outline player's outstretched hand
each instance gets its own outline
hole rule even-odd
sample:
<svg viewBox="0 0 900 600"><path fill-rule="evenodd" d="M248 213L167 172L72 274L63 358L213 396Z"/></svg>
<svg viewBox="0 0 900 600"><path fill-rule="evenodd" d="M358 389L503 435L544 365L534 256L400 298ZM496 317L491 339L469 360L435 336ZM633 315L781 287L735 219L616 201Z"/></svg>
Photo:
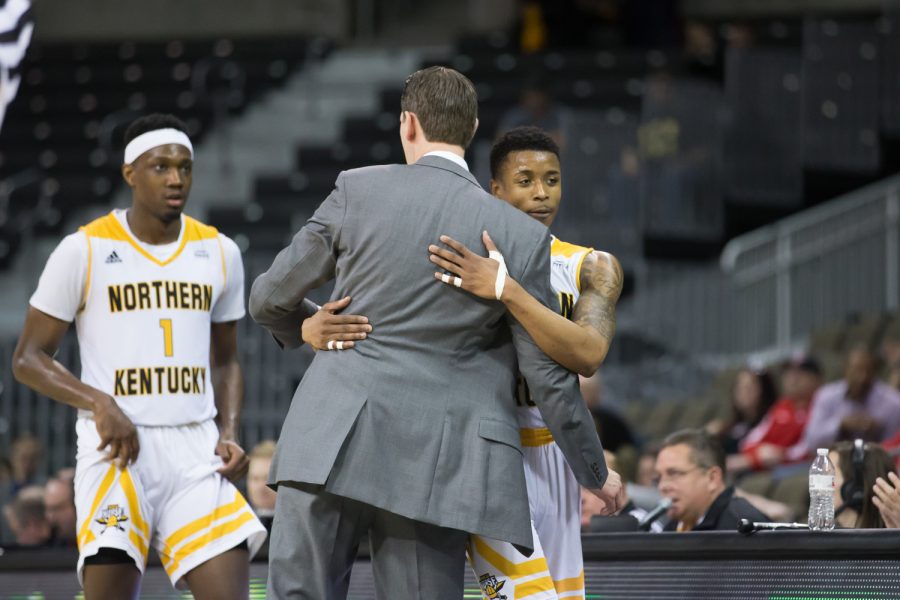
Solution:
<svg viewBox="0 0 900 600"><path fill-rule="evenodd" d="M434 277L438 280L453 285L484 299L496 299L496 282L499 264L496 260L481 256L471 251L463 244L446 235L442 235L439 240L448 246L450 250L433 244L428 247L431 262L443 269L456 275L448 278L446 274L435 272ZM486 230L482 236L482 240L488 252L498 250Z"/></svg>
<svg viewBox="0 0 900 600"><path fill-rule="evenodd" d="M595 488L588 490L604 502L605 508L600 514L607 515L613 515L623 508L625 504L625 489L618 473L610 469L606 480L602 488Z"/></svg>
<svg viewBox="0 0 900 600"><path fill-rule="evenodd" d="M100 438L100 443L96 450L102 450L108 447L108 459L117 464L119 468L125 468L128 464L136 461L140 450L139 442L136 428L129 418L125 415L112 397L104 396L98 401L93 410L96 427Z"/></svg>
<svg viewBox="0 0 900 600"><path fill-rule="evenodd" d="M877 478L874 486L874 490L873 502L879 511L887 528L900 528L900 478L894 472L888 473L889 482L881 477Z"/></svg>
<svg viewBox="0 0 900 600"><path fill-rule="evenodd" d="M235 481L245 476L249 468L249 459L242 447L235 440L224 438L220 438L216 447L215 454L221 457L225 464L216 471L230 481Z"/></svg>
<svg viewBox="0 0 900 600"><path fill-rule="evenodd" d="M373 329L365 316L355 315L343 315L335 314L347 308L352 299L348 296L325 304L311 317L304 320L301 326L301 339L315 350L343 350L351 348L355 345L354 340L364 340Z"/></svg>

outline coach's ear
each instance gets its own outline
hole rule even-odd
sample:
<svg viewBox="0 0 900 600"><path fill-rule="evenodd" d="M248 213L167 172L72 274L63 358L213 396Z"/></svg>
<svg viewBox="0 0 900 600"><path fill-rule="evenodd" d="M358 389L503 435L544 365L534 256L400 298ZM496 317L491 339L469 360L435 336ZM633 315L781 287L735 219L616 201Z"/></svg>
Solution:
<svg viewBox="0 0 900 600"><path fill-rule="evenodd" d="M123 178L130 187L134 187L133 181L134 173L134 166L131 164L122 164L121 171Z"/></svg>

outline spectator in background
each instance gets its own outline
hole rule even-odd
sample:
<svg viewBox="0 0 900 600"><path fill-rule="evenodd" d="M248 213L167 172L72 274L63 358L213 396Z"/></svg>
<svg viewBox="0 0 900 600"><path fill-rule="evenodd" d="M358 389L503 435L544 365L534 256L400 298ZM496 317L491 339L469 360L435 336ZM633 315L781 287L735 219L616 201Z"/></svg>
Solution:
<svg viewBox="0 0 900 600"><path fill-rule="evenodd" d="M785 453L788 460L802 460L808 458L818 448L831 446L835 441L859 438L880 442L889 439L900 430L900 393L877 379L879 367L877 356L867 347L859 346L850 351L847 358L844 379L823 386L815 395L808 422L802 439Z"/></svg>
<svg viewBox="0 0 900 600"><path fill-rule="evenodd" d="M518 104L510 109L502 116L496 133L495 138L512 129L522 126L535 126L545 131L561 149L564 149L564 125L567 118L567 113L565 109L556 104L551 94L549 81L541 74L531 76L523 85Z"/></svg>
<svg viewBox="0 0 900 600"><path fill-rule="evenodd" d="M896 390L900 391L900 332L895 328L891 328L885 334L881 347L881 355L884 362L885 370L885 376L887 384Z"/></svg>
<svg viewBox="0 0 900 600"><path fill-rule="evenodd" d="M872 502L878 510L887 528L900 528L900 479L895 472L891 472L885 477L878 477L873 488L874 495Z"/></svg>
<svg viewBox="0 0 900 600"><path fill-rule="evenodd" d="M635 477L635 483L641 486L656 487L655 476L655 464L659 448L655 444L651 447L645 447L638 460Z"/></svg>
<svg viewBox="0 0 900 600"><path fill-rule="evenodd" d="M64 469L48 480L45 487L44 500L46 518L52 528L54 544L58 545L73 547L77 546L77 526L76 511L74 499L74 469Z"/></svg>
<svg viewBox="0 0 900 600"><path fill-rule="evenodd" d="M36 472L42 455L42 447L40 441L30 434L23 434L12 443L10 450L11 490L13 495L23 488L40 482Z"/></svg>
<svg viewBox="0 0 900 600"><path fill-rule="evenodd" d="M729 472L734 473L750 470L768 469L782 462L786 450L801 440L808 419L810 407L815 393L821 385L822 379L821 369L817 361L810 357L799 356L792 359L785 364L782 375L782 396L771 408L760 422L740 441L738 453L728 455L726 463Z"/></svg>
<svg viewBox="0 0 900 600"><path fill-rule="evenodd" d="M257 444L251 451L249 458L250 462L249 466L247 484L248 498L251 505L254 510L269 529L275 509L276 492L269 488L267 484L270 466L277 444L271 440L266 440Z"/></svg>
<svg viewBox="0 0 900 600"><path fill-rule="evenodd" d="M834 485L834 506L837 525L845 528L884 528L886 524L877 504L873 501L875 499L875 487L878 480L883 480L894 473L893 458L878 444L862 443L862 439L856 442L840 442L835 445L828 456L836 468L835 485ZM859 449L854 447L859 442ZM853 455L858 453L858 458Z"/></svg>
<svg viewBox="0 0 900 600"><path fill-rule="evenodd" d="M44 502L42 496L43 490L38 486L29 486L21 490L14 500L3 508L4 517L13 533L16 545L24 547L42 546L50 542L52 535L52 528L46 517Z"/></svg>
<svg viewBox="0 0 900 600"><path fill-rule="evenodd" d="M749 368L742 368L736 375L732 391L731 406L731 416L726 420L716 420L707 425L707 430L714 435L718 436L726 454L736 454L742 441L763 419L776 400L776 389L771 376L765 371L756 371Z"/></svg>
<svg viewBox="0 0 900 600"><path fill-rule="evenodd" d="M637 448L639 444L636 437L625 420L615 412L608 409L602 405L602 382L598 372L588 378L579 377L582 396L594 419L603 447L612 452L618 452L625 446L631 446Z"/></svg>
<svg viewBox="0 0 900 600"><path fill-rule="evenodd" d="M717 437L703 430L683 430L667 436L657 457L655 470L660 493L673 501L668 513L670 521L665 530L672 531L736 530L742 517L754 521L769 521L768 517L754 507L745 499L735 495L734 488L725 485L726 469L724 451Z"/></svg>

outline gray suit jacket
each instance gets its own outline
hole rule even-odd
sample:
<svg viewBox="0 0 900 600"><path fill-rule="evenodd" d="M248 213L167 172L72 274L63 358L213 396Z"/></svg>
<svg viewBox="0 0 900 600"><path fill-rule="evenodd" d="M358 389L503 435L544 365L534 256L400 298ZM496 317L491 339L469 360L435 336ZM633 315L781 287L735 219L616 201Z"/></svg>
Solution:
<svg viewBox="0 0 900 600"><path fill-rule="evenodd" d="M304 298L307 292L335 278L334 298L351 295L353 313L367 315L374 328L368 338L349 351L318 352L296 391L279 440L269 483L300 482L325 485L326 490L420 521L476 533L531 549L531 529L514 400L517 363L552 433L581 485L602 487L607 471L594 423L580 395L576 377L543 354L500 302L483 300L434 280L427 247L445 233L474 249L483 249L480 233L487 229L505 256L510 275L548 306L555 302L549 283L550 237L547 228L483 190L469 172L445 158L426 156L416 164L369 167L340 173L335 189L251 289L250 314L286 347L300 346L299 327L313 308Z"/></svg>

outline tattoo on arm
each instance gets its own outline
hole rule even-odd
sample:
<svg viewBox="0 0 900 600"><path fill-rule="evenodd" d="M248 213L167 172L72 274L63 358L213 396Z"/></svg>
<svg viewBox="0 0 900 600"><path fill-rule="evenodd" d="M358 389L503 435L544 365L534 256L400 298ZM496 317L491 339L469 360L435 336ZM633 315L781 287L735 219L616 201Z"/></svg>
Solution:
<svg viewBox="0 0 900 600"><path fill-rule="evenodd" d="M582 264L581 279L585 284L574 311L574 321L581 326L589 325L599 332L607 343L611 343L616 327L615 305L621 293L623 284L623 271L617 259L608 253L594 252Z"/></svg>

